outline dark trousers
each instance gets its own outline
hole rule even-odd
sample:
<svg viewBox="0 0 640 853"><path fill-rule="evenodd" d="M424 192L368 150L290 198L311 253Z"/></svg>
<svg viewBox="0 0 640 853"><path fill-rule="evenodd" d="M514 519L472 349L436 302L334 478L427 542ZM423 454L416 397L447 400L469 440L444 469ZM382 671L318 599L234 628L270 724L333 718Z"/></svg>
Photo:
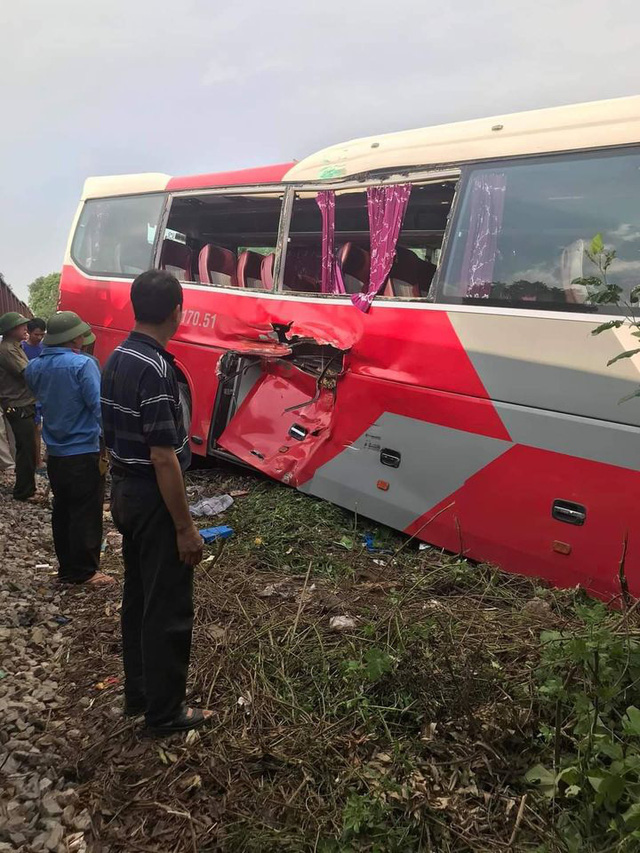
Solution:
<svg viewBox="0 0 640 853"><path fill-rule="evenodd" d="M125 681L125 700L128 706L145 708L147 725L161 725L177 718L185 699L193 621L193 570L180 561L177 548L175 527L155 481L133 476L123 476L113 472L111 503L113 519L123 538L123 553L125 573L121 616Z"/></svg>
<svg viewBox="0 0 640 853"><path fill-rule="evenodd" d="M34 419L35 409L34 405L17 409L10 409L6 414L7 421L10 425L14 435L16 448L15 471L16 476L13 497L17 500L27 500L35 494L36 488L35 481L36 459L36 435Z"/></svg>
<svg viewBox="0 0 640 853"><path fill-rule="evenodd" d="M98 452L71 456L48 456L48 474L53 494L52 525L55 550L59 561L58 578L62 583L81 583L90 579L99 568L102 534L102 523L104 492L104 478L100 472Z"/></svg>

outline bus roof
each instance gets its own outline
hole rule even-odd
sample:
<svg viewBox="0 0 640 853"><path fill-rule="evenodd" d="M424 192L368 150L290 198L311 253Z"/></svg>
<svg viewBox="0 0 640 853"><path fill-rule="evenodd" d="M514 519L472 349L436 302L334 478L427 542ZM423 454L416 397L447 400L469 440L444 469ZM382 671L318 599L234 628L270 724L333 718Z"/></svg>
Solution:
<svg viewBox="0 0 640 853"><path fill-rule="evenodd" d="M340 178L384 169L419 166L431 166L579 149L614 146L640 142L640 95L623 98L509 114L357 139L324 149L296 163L286 176L287 181L312 181Z"/></svg>
<svg viewBox="0 0 640 853"><path fill-rule="evenodd" d="M198 189L220 186L249 185L280 183L295 163L288 163L224 172L203 174L183 177L175 177L162 173L147 173L92 177L86 179L81 199L108 197L138 193Z"/></svg>
<svg viewBox="0 0 640 853"><path fill-rule="evenodd" d="M326 148L296 163L287 163L241 170L174 178L162 172L87 178L81 199L160 191L192 190L220 186L270 184L285 181L306 182L338 179L363 173L406 167L431 167L472 161L640 143L640 95L609 100L509 114L357 139Z"/></svg>

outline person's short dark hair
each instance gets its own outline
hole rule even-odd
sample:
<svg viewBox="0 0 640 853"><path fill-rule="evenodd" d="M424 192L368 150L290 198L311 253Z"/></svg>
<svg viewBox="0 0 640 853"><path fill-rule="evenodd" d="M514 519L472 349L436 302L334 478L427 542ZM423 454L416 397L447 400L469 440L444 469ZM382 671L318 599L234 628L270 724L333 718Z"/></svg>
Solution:
<svg viewBox="0 0 640 853"><path fill-rule="evenodd" d="M40 318L35 317L28 321L27 326L27 331L30 333L38 329L45 331L46 329L46 321Z"/></svg>
<svg viewBox="0 0 640 853"><path fill-rule="evenodd" d="M149 270L136 277L131 286L130 296L136 321L158 325L166 321L176 307L183 305L183 294L182 287L175 276L165 270Z"/></svg>

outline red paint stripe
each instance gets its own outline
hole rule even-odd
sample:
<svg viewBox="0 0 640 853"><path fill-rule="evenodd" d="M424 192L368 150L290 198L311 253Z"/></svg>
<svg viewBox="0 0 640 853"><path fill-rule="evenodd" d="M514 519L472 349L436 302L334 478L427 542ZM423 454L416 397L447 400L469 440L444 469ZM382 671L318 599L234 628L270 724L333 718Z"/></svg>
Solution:
<svg viewBox="0 0 640 853"><path fill-rule="evenodd" d="M247 169L216 173L211 173L171 178L167 185L169 191L206 188L222 186L261 184L276 183L282 181L285 175L295 163L285 163Z"/></svg>
<svg viewBox="0 0 640 853"><path fill-rule="evenodd" d="M542 577L559 587L570 587L579 584L592 593L606 599L619 595L618 566L625 534L629 535L626 572L631 594L640 595L640 537L636 535L636 509L640 501L640 472L523 445L515 445L468 479L461 488L424 513L406 528L405 532L449 550L471 555L474 559L492 563L514 573ZM551 513L553 501L559 499L574 501L587 507L587 517L584 526L573 526L553 519ZM553 551L554 540L567 543L572 550L568 556ZM425 526L426 522L442 510L446 511Z"/></svg>

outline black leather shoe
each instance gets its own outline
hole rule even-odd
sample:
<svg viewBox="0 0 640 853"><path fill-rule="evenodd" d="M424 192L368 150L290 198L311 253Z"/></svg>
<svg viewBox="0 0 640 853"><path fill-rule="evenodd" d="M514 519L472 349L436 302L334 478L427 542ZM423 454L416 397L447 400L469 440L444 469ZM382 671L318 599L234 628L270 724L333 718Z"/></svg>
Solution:
<svg viewBox="0 0 640 853"><path fill-rule="evenodd" d="M124 709L124 716L134 718L142 715L145 713L146 709L145 703L141 702L129 702L125 700Z"/></svg>

